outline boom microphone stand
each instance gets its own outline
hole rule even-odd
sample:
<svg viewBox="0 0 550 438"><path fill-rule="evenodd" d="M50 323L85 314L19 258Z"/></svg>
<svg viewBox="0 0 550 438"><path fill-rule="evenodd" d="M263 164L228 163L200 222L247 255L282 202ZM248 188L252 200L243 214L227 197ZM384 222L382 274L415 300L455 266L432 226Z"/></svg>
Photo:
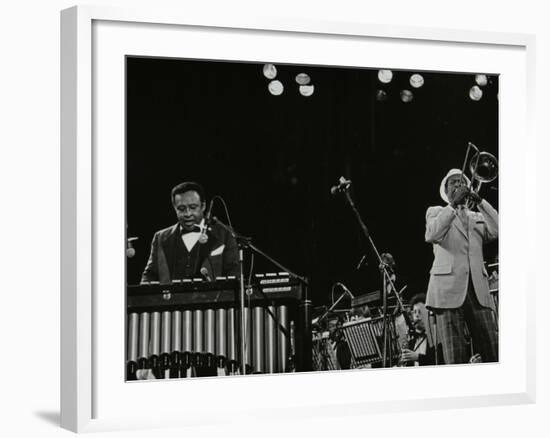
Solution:
<svg viewBox="0 0 550 438"><path fill-rule="evenodd" d="M339 298L326 310L324 314L321 315L318 319L316 323L318 324L326 318L336 307L345 296L348 295L353 299L354 297L352 293L341 283L336 283L336 285L343 289L343 292Z"/></svg>
<svg viewBox="0 0 550 438"><path fill-rule="evenodd" d="M241 343L240 341L241 365L242 373L246 375L246 359L247 355L246 334L245 297L246 287L244 277L244 250L247 249L263 257L276 266L282 271L288 273L291 277L300 281L305 287L305 298L304 302L305 318L304 323L309 325L311 308L311 301L307 299L307 290L308 282L306 278L294 273L252 244L252 238L244 236L238 233L230 226L224 223L217 218L213 216L210 221L218 224L232 235L237 242L239 250L239 283L240 287L239 300L239 305L241 314L240 323ZM277 323L287 338L289 336L289 332L287 328L282 326L275 315L267 308L266 310ZM260 287L259 292L267 299ZM308 332L305 330L307 339Z"/></svg>
<svg viewBox="0 0 550 438"><path fill-rule="evenodd" d="M351 208L362 231L369 243L378 261L380 270L382 283L383 311L383 366L392 366L391 347L388 353L388 344L393 346L391 337L392 333L389 327L392 321L388 318L387 305L387 299L388 289L396 297L398 309L404 313L404 306L389 272L387 262L381 256L365 224L360 215L350 194L351 181L347 180L341 177L338 185L332 188L331 193L339 192L344 194L348 203Z"/></svg>

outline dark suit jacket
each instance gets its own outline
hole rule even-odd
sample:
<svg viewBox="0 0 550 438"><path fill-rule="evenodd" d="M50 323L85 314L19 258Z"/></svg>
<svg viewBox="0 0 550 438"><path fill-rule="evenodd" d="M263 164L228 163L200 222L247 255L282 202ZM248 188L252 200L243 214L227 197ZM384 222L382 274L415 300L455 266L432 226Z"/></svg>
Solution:
<svg viewBox="0 0 550 438"><path fill-rule="evenodd" d="M211 279L221 276L239 276L238 250L236 241L227 231L217 224L213 224L207 233L208 241L202 244L198 241L200 266L207 269ZM158 281L162 284L171 283L176 257L176 249L177 239L181 239L178 228L178 223L172 226L156 232L152 240L150 256L141 278L141 282Z"/></svg>

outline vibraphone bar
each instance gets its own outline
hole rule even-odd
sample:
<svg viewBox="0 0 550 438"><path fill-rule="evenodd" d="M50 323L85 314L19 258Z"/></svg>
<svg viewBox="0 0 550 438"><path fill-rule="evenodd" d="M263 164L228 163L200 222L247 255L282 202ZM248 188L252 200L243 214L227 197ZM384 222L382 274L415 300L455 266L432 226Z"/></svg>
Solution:
<svg viewBox="0 0 550 438"><path fill-rule="evenodd" d="M235 374L239 372L239 344L240 335L238 295L239 285L236 280L224 278L209 282L198 279L178 281L168 285L153 283L131 286L127 290L127 310L128 314L127 335L127 380L136 380L140 370L150 370L156 378L180 378L195 375L202 376ZM299 341L307 336L296 336L295 331L309 332L308 317L300 317L299 312L308 310L304 304L304 292L301 284L282 274L256 275L254 283L247 290L245 307L246 373L279 373L293 371L295 362L310 370L311 352L301 346Z"/></svg>

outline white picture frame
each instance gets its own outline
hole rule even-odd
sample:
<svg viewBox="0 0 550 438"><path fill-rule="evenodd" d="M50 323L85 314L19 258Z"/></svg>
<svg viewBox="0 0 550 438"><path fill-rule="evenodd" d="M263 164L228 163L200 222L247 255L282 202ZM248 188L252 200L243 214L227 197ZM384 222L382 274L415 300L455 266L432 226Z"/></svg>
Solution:
<svg viewBox="0 0 550 438"><path fill-rule="evenodd" d="M512 238L512 231L523 223L536 230L534 210L514 211L508 198L534 203L535 172L525 156L534 156L535 144L531 128L534 106L534 35L395 26L391 27L360 23L322 22L291 18L201 15L192 11L134 10L80 5L61 12L61 170L61 257L61 426L76 432L199 424L209 421L214 410L218 422L253 416L267 420L278 415L304 417L417 409L420 401L423 409L482 406L534 402L535 378L534 310L525 304L534 294L534 276L530 266L520 258L534 246L535 231L525 238ZM388 387L383 371L252 377L131 385L107 368L105 359L111 351L118 351L122 334L107 343L106 332L119 333L122 322L116 318L125 289L110 291L114 304L106 303L106 285L119 284L116 269L123 259L124 229L116 218L112 223L103 216L106 209L120 212L120 195L123 191L123 112L124 93L121 54L253 60L262 59L257 47L259 40L269 51L269 58L277 61L342 65L371 63L371 67L438 69L442 71L488 71L501 74L501 180L501 234L505 235L501 249L501 341L502 357L500 365L488 364L471 368L453 367L391 371L396 388ZM194 405L168 409L161 405L149 405L145 413L127 406L136 395L176 397L183 391L191 396ZM330 403L323 403L318 389L321 377L324 394L346 385L368 384L374 389L368 393L358 391L339 399L336 394ZM223 398L238 392L237 403L228 411L200 396L216 392ZM433 381L433 387L422 392L398 383L411 377L407 372L417 372L418 378ZM457 383L447 391L436 382L463 379L478 382L478 389ZM301 51L292 52L288 46L301 38L310 42L308 60ZM369 62L362 55L337 49L349 46L374 48ZM193 50L168 43L175 38L192 38ZM108 115L101 90L116 100ZM511 155L510 144L524 144L522 156ZM299 384L302 390L291 402L285 395ZM506 290L520 291L512 308ZM103 144L113 146L114 156L106 160ZM222 40L249 43L224 48ZM519 346L517 353L508 355L510 342ZM269 400L261 399L258 386L271 395ZM442 56L427 63L431 50ZM111 253L119 247L123 256ZM514 331L510 325L515 311ZM402 53L398 61L394 53Z"/></svg>

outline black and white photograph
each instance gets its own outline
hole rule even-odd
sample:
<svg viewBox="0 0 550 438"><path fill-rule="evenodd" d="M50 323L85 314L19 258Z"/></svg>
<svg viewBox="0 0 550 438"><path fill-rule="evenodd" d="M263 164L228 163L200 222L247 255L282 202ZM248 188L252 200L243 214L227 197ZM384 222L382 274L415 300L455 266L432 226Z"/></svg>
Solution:
<svg viewBox="0 0 550 438"><path fill-rule="evenodd" d="M479 72L443 72L388 69L135 57L126 57L126 175L127 380L137 380L486 363L498 361L498 134L499 130L498 75Z"/></svg>
<svg viewBox="0 0 550 438"><path fill-rule="evenodd" d="M99 0L89 3L32 0L4 4L1 28L5 66L2 70L2 204L3 376L3 436L53 438L82 433L119 438L185 435L222 438L340 437L362 435L405 438L416 433L428 438L544 436L550 407L548 288L546 278L550 242L549 165L550 29L544 2L397 0L390 2L287 0L266 4L257 1Z"/></svg>

